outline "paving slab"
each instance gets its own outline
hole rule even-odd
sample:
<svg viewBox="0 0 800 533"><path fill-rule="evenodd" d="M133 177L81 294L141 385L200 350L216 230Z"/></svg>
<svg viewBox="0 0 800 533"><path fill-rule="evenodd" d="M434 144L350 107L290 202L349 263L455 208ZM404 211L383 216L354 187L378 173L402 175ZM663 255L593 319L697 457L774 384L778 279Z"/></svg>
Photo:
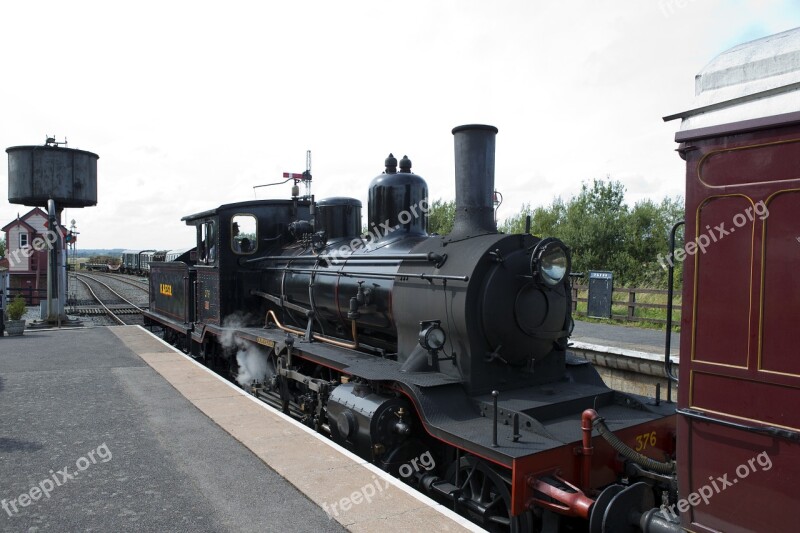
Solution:
<svg viewBox="0 0 800 533"><path fill-rule="evenodd" d="M322 436L257 400L184 355L164 345L172 354L162 350L143 358L201 411L315 503L334 521L354 531L406 532L410 530L429 531L483 531L478 527L350 453L334 445ZM119 327L111 329L123 343L139 346L138 335L147 333L139 327ZM233 391L234 395L223 395L224 388ZM406 517L410 517L413 528L409 529Z"/></svg>
<svg viewBox="0 0 800 533"><path fill-rule="evenodd" d="M202 412L129 347L139 350L151 360L175 357L175 352L139 328L95 328L91 329L26 332L24 336L0 338L0 531L185 531L189 532L248 531L345 531L344 527ZM186 368L175 376L198 378L197 386L207 387L220 384L198 369ZM218 389L228 396L236 392L224 386Z"/></svg>

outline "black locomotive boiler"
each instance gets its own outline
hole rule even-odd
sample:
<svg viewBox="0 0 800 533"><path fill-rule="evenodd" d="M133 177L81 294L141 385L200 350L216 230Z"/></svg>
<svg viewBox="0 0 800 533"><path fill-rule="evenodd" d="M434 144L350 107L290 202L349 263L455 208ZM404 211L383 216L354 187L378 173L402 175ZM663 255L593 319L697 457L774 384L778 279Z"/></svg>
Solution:
<svg viewBox="0 0 800 533"><path fill-rule="evenodd" d="M559 239L497 233L493 202L496 127L480 125L455 127L456 220L449 236L427 233L427 185L423 178L411 172L411 161L388 156L385 171L370 183L367 233L362 234L360 201L346 197L317 201L294 188L292 199L233 203L183 219L197 231L196 262L168 262L152 265L150 306L145 322L162 327L166 338L209 365L238 378L244 387L389 472L402 473L402 465L428 453L436 466L404 479L490 530L516 531L594 527L596 531L617 531L615 518L635 500L644 520L655 499L674 492L674 408L609 389L586 361L569 354L568 341L572 326L569 278L571 250ZM646 449L632 450L645 434L649 440Z"/></svg>

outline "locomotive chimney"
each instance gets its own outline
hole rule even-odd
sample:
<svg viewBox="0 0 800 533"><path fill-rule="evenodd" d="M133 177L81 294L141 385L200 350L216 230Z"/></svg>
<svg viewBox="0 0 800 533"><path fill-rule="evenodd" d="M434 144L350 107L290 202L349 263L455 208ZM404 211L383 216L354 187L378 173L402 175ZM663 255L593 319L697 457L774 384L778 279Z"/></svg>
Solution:
<svg viewBox="0 0 800 533"><path fill-rule="evenodd" d="M453 129L455 153L456 210L453 230L449 236L460 238L497 232L493 204L495 153L495 140L498 130L495 126L473 124L460 126Z"/></svg>

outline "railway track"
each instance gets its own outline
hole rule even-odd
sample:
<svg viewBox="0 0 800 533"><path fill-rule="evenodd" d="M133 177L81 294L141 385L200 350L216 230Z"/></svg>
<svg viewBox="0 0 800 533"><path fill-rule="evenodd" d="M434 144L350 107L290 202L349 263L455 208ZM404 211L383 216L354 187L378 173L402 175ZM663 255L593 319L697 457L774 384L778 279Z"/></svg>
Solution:
<svg viewBox="0 0 800 533"><path fill-rule="evenodd" d="M133 277L125 274L94 273L93 273L92 276L99 276L103 278L112 279L133 287L140 289L147 293L149 292L149 281L142 281L138 278L134 279L128 279Z"/></svg>
<svg viewBox="0 0 800 533"><path fill-rule="evenodd" d="M110 286L93 275L75 273L75 277L85 288L97 305L81 306L73 306L71 311L78 314L92 316L105 315L114 323L120 325L142 324L142 307L132 302ZM145 291L142 287L136 287ZM125 281L129 284L133 283Z"/></svg>

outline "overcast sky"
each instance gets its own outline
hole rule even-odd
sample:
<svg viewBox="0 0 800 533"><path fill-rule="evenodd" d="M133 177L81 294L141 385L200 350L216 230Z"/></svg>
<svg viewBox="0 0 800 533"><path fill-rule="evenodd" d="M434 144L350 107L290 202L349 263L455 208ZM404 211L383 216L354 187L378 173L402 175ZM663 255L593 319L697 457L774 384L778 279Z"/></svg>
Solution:
<svg viewBox="0 0 800 533"><path fill-rule="evenodd" d="M418 1L175 2L41 1L4 3L0 8L0 53L3 75L0 85L0 147L43 144L47 134L98 154L98 206L68 211L64 221L77 220L80 248L173 248L193 243L193 234L179 218L229 202L254 199L253 186L278 180L284 171L303 172L306 150L312 150L313 193L318 197L349 195L366 202L367 187L389 153L410 156L416 172L427 180L431 199L454 197L452 127L470 122L497 125L496 187L505 197L500 219L518 212L523 202L545 206L556 196L567 198L579 190L582 181L608 176L625 184L628 203L683 194L683 170L673 138L678 122L663 123L661 117L692 107L694 75L716 55L736 44L800 26L800 5L789 1L626 0L622 1ZM30 208L0 202L0 227ZM289 185L259 190L259 198L284 198L291 193ZM0 188L7 192L7 163L2 164Z"/></svg>

